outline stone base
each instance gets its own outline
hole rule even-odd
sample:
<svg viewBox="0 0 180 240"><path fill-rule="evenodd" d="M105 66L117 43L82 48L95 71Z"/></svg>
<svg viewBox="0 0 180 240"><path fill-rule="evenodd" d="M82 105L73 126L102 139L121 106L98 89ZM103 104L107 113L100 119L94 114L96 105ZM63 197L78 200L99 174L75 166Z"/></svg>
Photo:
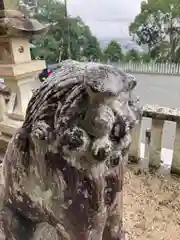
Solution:
<svg viewBox="0 0 180 240"><path fill-rule="evenodd" d="M45 61L38 60L34 60L25 63L15 64L0 64L0 69L1 77L5 79L5 83L11 90L10 103L8 107L7 113L8 117L18 120L23 121L25 116L27 106L30 99L32 95L32 89L36 89L40 85L40 81L38 81L37 76L45 67Z"/></svg>
<svg viewBox="0 0 180 240"><path fill-rule="evenodd" d="M14 80L19 80L23 78L29 74L31 77L33 72L34 75L34 73L42 71L45 67L45 61L41 60L33 60L24 63L14 64L0 64L0 67L1 77L5 79L5 84L7 79L8 81L8 79L12 81ZM12 79L13 76L13 80Z"/></svg>
<svg viewBox="0 0 180 240"><path fill-rule="evenodd" d="M0 154L1 154L5 153L7 146L13 135L16 133L17 129L21 127L23 122L22 121L18 121L7 118L5 121L0 122L0 132L1 130L0 135Z"/></svg>
<svg viewBox="0 0 180 240"><path fill-rule="evenodd" d="M8 118L4 121L0 122L0 130L2 135L4 134L11 137L16 133L17 129L21 127L23 123L23 121L18 121Z"/></svg>
<svg viewBox="0 0 180 240"><path fill-rule="evenodd" d="M0 165L1 163L7 148L9 142L11 138L8 136L8 137L4 135L1 135L0 133Z"/></svg>

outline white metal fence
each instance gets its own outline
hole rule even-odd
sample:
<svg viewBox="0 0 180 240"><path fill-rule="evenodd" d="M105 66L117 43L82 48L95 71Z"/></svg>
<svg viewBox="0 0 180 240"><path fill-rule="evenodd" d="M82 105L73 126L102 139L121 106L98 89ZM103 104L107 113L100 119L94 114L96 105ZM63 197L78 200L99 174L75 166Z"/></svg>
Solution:
<svg viewBox="0 0 180 240"><path fill-rule="evenodd" d="M119 67L123 70L127 72L138 73L159 74L178 75L180 75L180 64L166 63L140 63L130 62L126 63L120 62L118 63L110 63L112 64Z"/></svg>

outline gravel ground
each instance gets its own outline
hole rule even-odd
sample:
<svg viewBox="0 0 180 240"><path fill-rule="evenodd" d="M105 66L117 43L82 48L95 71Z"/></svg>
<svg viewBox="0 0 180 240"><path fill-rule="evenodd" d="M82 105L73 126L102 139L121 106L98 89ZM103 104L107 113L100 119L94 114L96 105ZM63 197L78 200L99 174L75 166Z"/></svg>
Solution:
<svg viewBox="0 0 180 240"><path fill-rule="evenodd" d="M155 173L138 173L137 169L133 167L128 166L125 173L124 198L124 229L130 232L133 240L179 240L180 238L180 179L169 175L162 175Z"/></svg>

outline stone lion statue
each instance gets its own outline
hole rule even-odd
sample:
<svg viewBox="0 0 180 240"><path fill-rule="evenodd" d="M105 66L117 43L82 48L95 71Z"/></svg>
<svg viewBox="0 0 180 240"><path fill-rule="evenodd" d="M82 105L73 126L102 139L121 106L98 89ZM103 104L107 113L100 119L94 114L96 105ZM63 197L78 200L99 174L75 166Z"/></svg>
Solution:
<svg viewBox="0 0 180 240"><path fill-rule="evenodd" d="M115 67L98 63L82 63L70 60L66 60L60 64L59 68L35 91L28 105L24 123L14 136L8 146L3 162L3 196L0 215L0 239L17 240L102 240L116 240L129 239L127 234L122 230L122 199L123 177L123 162L131 143L131 130L141 117L141 110L138 100L132 93L136 83L134 78Z"/></svg>

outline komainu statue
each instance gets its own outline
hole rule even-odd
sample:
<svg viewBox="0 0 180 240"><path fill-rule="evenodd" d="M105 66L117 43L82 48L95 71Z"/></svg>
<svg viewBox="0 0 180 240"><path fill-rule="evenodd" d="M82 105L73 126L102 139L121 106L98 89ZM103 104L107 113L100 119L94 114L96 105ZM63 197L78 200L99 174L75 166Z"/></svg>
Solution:
<svg viewBox="0 0 180 240"><path fill-rule="evenodd" d="M134 78L115 67L98 63L82 63L70 60L66 60L60 64L59 68L35 91L28 105L25 120L22 126L13 137L7 148L3 163L3 196L0 215L0 239L15 240L119 240L129 239L129 235L122 230L122 199L123 177L123 162L131 143L131 130L141 117L141 109L138 101L132 92L137 83Z"/></svg>

